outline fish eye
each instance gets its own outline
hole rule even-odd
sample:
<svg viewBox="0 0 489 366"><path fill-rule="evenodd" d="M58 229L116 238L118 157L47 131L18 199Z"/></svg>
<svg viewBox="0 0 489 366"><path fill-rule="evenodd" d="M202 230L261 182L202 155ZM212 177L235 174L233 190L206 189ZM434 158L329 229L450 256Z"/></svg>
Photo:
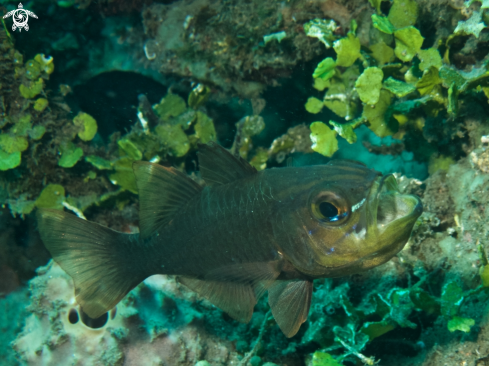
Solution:
<svg viewBox="0 0 489 366"><path fill-rule="evenodd" d="M343 224L347 220L350 215L350 210L348 202L340 196L332 192L321 192L312 202L311 209L313 214L319 221L324 222L330 224L337 224L335 225Z"/></svg>

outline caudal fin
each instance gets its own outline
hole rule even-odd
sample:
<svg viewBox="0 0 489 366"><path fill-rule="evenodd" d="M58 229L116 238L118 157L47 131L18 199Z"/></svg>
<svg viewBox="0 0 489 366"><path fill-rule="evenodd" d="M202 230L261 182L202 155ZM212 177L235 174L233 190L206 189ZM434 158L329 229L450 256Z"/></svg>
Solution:
<svg viewBox="0 0 489 366"><path fill-rule="evenodd" d="M138 234L124 234L85 220L80 219L73 215L56 210L38 209L37 214L39 230L43 241L53 258L72 278L74 282L76 301L90 317L97 318L114 307L122 298L138 284L147 277L141 267L141 261L137 261L139 243Z"/></svg>

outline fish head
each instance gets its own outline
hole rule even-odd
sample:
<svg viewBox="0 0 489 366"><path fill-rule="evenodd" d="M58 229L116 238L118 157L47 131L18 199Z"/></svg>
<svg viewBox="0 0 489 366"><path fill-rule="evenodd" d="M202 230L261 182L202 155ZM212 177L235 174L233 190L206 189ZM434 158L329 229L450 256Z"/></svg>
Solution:
<svg viewBox="0 0 489 366"><path fill-rule="evenodd" d="M402 194L393 175L383 175L360 164L347 161L314 168L313 179L308 179L305 173L303 179L304 185L298 194L293 195L290 202L288 218L284 220L294 233L295 250L284 250L285 255L298 270L312 276L336 277L360 272L384 263L400 251L408 241L414 224L422 212L422 204L418 196Z"/></svg>

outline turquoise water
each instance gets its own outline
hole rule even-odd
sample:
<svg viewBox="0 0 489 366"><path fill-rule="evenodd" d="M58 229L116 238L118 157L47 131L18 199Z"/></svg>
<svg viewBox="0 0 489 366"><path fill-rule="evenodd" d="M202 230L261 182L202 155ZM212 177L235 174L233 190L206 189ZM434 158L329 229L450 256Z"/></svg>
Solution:
<svg viewBox="0 0 489 366"><path fill-rule="evenodd" d="M394 0L390 1L330 0L305 1L115 0L28 1L23 3L0 1L0 93L0 365L8 365L340 365L486 365L489 361L487 314L489 275L486 254L488 244L487 215L489 169L488 142L489 50L488 11L483 1ZM52 260L39 235L36 212L45 208L63 211L127 234L139 233L139 191L132 168L134 162L147 161L176 169L203 185L197 152L213 140L258 170L323 164L342 159L359 161L382 174L395 174L401 193L419 196L424 208L406 245L386 263L365 272L342 277L315 279L309 315L297 334L288 339L274 320L266 294L258 299L250 321L242 324L170 276L156 275L147 279L97 320L89 317L77 302L72 278Z"/></svg>

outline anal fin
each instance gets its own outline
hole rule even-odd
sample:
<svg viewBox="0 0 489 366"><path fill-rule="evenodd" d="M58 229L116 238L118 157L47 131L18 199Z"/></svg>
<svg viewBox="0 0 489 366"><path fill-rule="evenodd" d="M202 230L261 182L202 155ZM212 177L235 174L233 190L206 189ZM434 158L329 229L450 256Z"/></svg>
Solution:
<svg viewBox="0 0 489 366"><path fill-rule="evenodd" d="M179 276L178 279L181 283L197 293L225 312L236 320L244 323L248 323L252 317L253 309L256 304L256 298L253 288L249 285L240 283L202 280L195 278L184 276Z"/></svg>
<svg viewBox="0 0 489 366"><path fill-rule="evenodd" d="M311 302L313 285L311 281L303 280L297 281L276 281L269 290L269 303L274 317L282 332L289 338L295 335L298 331L300 327L307 319Z"/></svg>

